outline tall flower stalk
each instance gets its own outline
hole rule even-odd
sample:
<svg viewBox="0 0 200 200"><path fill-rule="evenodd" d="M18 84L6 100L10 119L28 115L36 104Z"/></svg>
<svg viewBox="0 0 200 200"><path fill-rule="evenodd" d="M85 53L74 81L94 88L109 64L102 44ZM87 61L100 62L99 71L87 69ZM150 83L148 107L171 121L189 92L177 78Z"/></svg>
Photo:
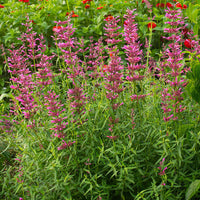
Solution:
<svg viewBox="0 0 200 200"><path fill-rule="evenodd" d="M107 72L105 76L106 83L105 84L105 88L107 89L106 94L107 92L106 96L110 101L113 114L109 119L110 119L109 129L112 133L115 124L118 123L119 119L116 119L116 111L120 105L121 106L124 102L116 102L116 100L119 96L119 95L123 90L122 84L123 82L122 78L123 76L122 71L123 67L121 64L121 58L117 55L119 54L119 50L117 47L117 43L118 43L122 40L118 39L118 38L120 34L118 31L121 27L116 24L120 21L118 18L110 17L109 19L105 20L107 22L104 29L105 29L107 38L106 41L108 46L107 47L108 52L110 57L109 58L108 65L106 70Z"/></svg>
<svg viewBox="0 0 200 200"><path fill-rule="evenodd" d="M162 68L162 72L164 72L163 76L166 83L167 83L166 88L163 89L162 94L162 108L164 112L164 121L169 121L170 119L177 120L178 118L178 114L184 110L183 105L182 107L181 102L183 99L183 89L182 89L186 84L186 82L182 75L183 72L184 74L182 61L183 59L183 54L181 48L182 39L180 33L183 28L182 25L184 24L184 20L182 18L181 14L181 10L170 10L169 7L166 11L166 16L169 20L169 21L165 23L170 25L170 27L169 28L165 28L163 31L172 35L168 37L163 37L166 39L170 42L171 42L168 46L168 47L165 51L163 57L166 61L161 64Z"/></svg>
<svg viewBox="0 0 200 200"><path fill-rule="evenodd" d="M127 10L127 15L124 16L125 20L124 29L124 40L126 41L126 45L122 48L124 49L127 56L126 60L128 61L127 68L128 74L126 77L127 81L129 81L133 87L131 98L133 100L137 100L145 98L146 95L143 94L139 95L136 86L137 82L141 82L143 80L144 76L144 70L146 66L141 64L141 58L143 54L142 50L140 49L141 45L139 41L138 42L139 38L137 31L138 31L137 25L138 24L134 23L136 14L134 16L133 13L136 10ZM142 85L140 86L143 88ZM143 89L142 88L142 91L143 93Z"/></svg>
<svg viewBox="0 0 200 200"><path fill-rule="evenodd" d="M77 118L80 119L80 115L84 114L85 107L84 107L86 99L85 95L83 91L83 87L82 83L81 78L84 77L84 71L80 64L80 60L78 56L78 52L83 50L79 49L77 52L76 49L77 45L73 37L72 37L75 30L72 24L70 24L70 15L67 20L62 22L55 22L58 26L62 25L61 26L55 33L56 37L56 44L63 54L60 57L64 60L66 67L65 65L65 70L61 71L67 74L67 78L72 81L73 88L68 89L67 93L69 98L68 99L70 102L70 108L72 112L73 120L71 121L76 122L77 122ZM62 26L65 25L66 23L66 27Z"/></svg>

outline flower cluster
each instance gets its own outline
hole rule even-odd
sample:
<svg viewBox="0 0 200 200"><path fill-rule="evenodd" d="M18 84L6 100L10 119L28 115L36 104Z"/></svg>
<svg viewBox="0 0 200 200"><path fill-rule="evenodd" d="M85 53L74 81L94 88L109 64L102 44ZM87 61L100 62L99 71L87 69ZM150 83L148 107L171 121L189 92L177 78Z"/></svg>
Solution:
<svg viewBox="0 0 200 200"><path fill-rule="evenodd" d="M30 119L32 115L36 112L37 108L37 104L32 94L35 87L35 83L32 80L31 72L28 68L28 64L27 62L28 58L25 58L26 53L24 48L22 45L22 47L16 50L9 50L11 55L8 59L8 64L10 69L8 71L14 76L10 79L13 83L10 87L15 90L18 94L13 101L13 105L10 112L11 112L16 115L18 115L17 110L22 110L23 115L24 113L25 118ZM22 106L19 106L18 102L20 102Z"/></svg>
<svg viewBox="0 0 200 200"><path fill-rule="evenodd" d="M119 21L118 17L114 18L113 16L109 16L109 20L108 17L104 20L107 22L104 29L105 29L106 33L105 35L107 36L106 41L109 46L107 48L110 57L106 71L107 72L105 75L105 79L107 82L105 83L105 87L107 90L106 94L107 93L106 97L111 101L111 106L114 113L119 106L123 105L123 101L122 103L116 103L116 100L121 92L124 90L122 87L123 80L122 79L123 75L121 71L124 68L121 64L121 58L118 56L119 50L116 45L117 43L121 41L118 37L121 34L117 31L121 28L117 24ZM114 125L115 124L120 120L114 119L111 116L110 121L110 127L109 129L112 133ZM108 137L112 140L113 138Z"/></svg>
<svg viewBox="0 0 200 200"><path fill-rule="evenodd" d="M103 9L102 5L101 7L97 7L97 10Z"/></svg>
<svg viewBox="0 0 200 200"><path fill-rule="evenodd" d="M126 20L125 19L126 24L124 26L124 33L126 44L123 48L124 49L127 56L126 60L128 60L128 68L127 66L128 72L128 76L126 76L126 78L129 82L136 83L136 81L141 81L144 77L144 75L142 73L142 68L143 70L146 66L141 64L141 57L143 53L142 50L140 50L141 45L139 41L138 42L139 38L137 31L138 31L136 22L135 24L134 21L136 15L132 15L135 10L127 10L127 15L124 16ZM145 98L146 95L140 95L134 94L130 97L133 99L138 100L138 99ZM136 89L135 87L134 90Z"/></svg>
<svg viewBox="0 0 200 200"><path fill-rule="evenodd" d="M69 12L66 13L66 16L69 16L70 15L71 17L75 18L75 17L79 17L79 15L76 14L75 13L74 11L71 11L71 13ZM71 15L70 15L71 14Z"/></svg>
<svg viewBox="0 0 200 200"><path fill-rule="evenodd" d="M4 132L2 131L4 131L8 133L11 133L12 132L12 128L13 124L10 119L10 116L6 114L5 115L1 115L0 124L0 131Z"/></svg>
<svg viewBox="0 0 200 200"><path fill-rule="evenodd" d="M148 29L154 29L156 27L156 23L154 22L149 22L147 25Z"/></svg>
<svg viewBox="0 0 200 200"><path fill-rule="evenodd" d="M79 114L79 118L81 113L82 114L83 114L85 102L86 98L82 87L80 78L84 76L84 72L82 67L79 65L80 60L77 55L79 51L83 51L80 49L77 51L74 50L77 46L77 42L75 42L74 38L71 37L73 34L75 30L70 23L70 18L68 18L67 21L60 22L56 22L58 27L58 25L63 25L67 24L67 26L66 27L62 26L61 27L57 32L55 32L58 49L59 48L63 54L61 57L65 62L67 66L67 69L62 71L62 72L67 74L68 78L72 81L73 87L73 88L68 90L68 95L70 103L73 116L75 117L75 113ZM73 48L74 51L72 51ZM73 121L76 122L76 120Z"/></svg>
<svg viewBox="0 0 200 200"><path fill-rule="evenodd" d="M160 163L160 166L157 168L161 171L157 174L161 176L165 175L165 170L166 172L167 167L163 168L164 163L165 159L164 157ZM166 185L165 182L162 181L161 185L165 186Z"/></svg>
<svg viewBox="0 0 200 200"><path fill-rule="evenodd" d="M178 4L177 2L175 6L178 8L182 9L186 9L187 7L187 5L183 4L182 6L182 4L178 2Z"/></svg>
<svg viewBox="0 0 200 200"><path fill-rule="evenodd" d="M106 71L103 66L105 66L104 63L105 58L107 58L108 57L103 55L104 53L103 39L102 37L97 41L99 42L93 43L93 39L91 36L90 40L89 49L89 55L84 56L90 60L86 63L90 66L87 67L87 71L88 70L92 72L88 75L91 77L95 79L99 77L100 77L100 73L98 71L99 67L101 72L103 67L103 72L107 72Z"/></svg>
<svg viewBox="0 0 200 200"><path fill-rule="evenodd" d="M110 60L108 64L107 71L107 76L104 78L108 81L106 84L107 94L107 98L111 100L113 100L117 98L119 93L120 93L124 90L121 88L120 88L122 83L122 79L123 74L119 72L123 69L123 66L121 66L121 59L118 55L119 51L116 46L112 46L114 47L107 47L109 55L110 55ZM107 23L105 26L108 28L105 28L106 32L107 39L106 40L107 44L114 45L121 41L122 40L116 38L121 34L117 32L116 31L121 28L119 27L117 27L117 23L120 21L113 17L111 20L104 20L108 22Z"/></svg>
<svg viewBox="0 0 200 200"><path fill-rule="evenodd" d="M21 2L28 3L30 1L28 0L18 0Z"/></svg>
<svg viewBox="0 0 200 200"><path fill-rule="evenodd" d="M63 144L59 147L56 149L61 150L66 149L68 147L72 146L76 141L71 142L70 140L67 144L64 140L62 140Z"/></svg>
<svg viewBox="0 0 200 200"><path fill-rule="evenodd" d="M172 27L168 28L164 28L164 32L169 33L172 35L168 37L163 37L169 41L173 41L168 46L168 47L165 51L163 57L167 62L161 64L162 68L163 73L164 71L165 82L171 87L167 88L164 88L162 92L162 108L164 112L165 116L163 117L164 121L169 121L170 119L177 120L178 118L177 113L181 113L184 109L182 105L179 103L183 100L182 93L182 89L186 84L185 80L181 76L183 65L181 62L183 59L183 55L181 52L181 43L182 41L180 31L185 27L182 27L184 23L184 21L182 18L181 14L181 10L168 10L170 9L166 10L166 18L171 19L173 20L166 22L166 24L168 24Z"/></svg>
<svg viewBox="0 0 200 200"><path fill-rule="evenodd" d="M156 7L158 7L165 8L163 7L173 8L174 7L171 3L167 2L166 4L162 3L158 3L157 2Z"/></svg>
<svg viewBox="0 0 200 200"><path fill-rule="evenodd" d="M83 0L82 3L85 4L88 2L91 2L93 0Z"/></svg>
<svg viewBox="0 0 200 200"><path fill-rule="evenodd" d="M57 99L59 96L60 95L56 95L55 92L51 91L48 91L48 94L44 96L44 100L45 99L47 103L44 104L46 107L48 111L49 116L52 116L53 118L54 119L50 122L54 124L54 127L50 129L55 131L54 136L59 138L63 138L65 137L65 133L64 135L63 131L68 123L63 121L65 120L64 119L68 118L67 117L63 117L59 116L66 110L64 109L60 110L63 106L64 105L57 101Z"/></svg>

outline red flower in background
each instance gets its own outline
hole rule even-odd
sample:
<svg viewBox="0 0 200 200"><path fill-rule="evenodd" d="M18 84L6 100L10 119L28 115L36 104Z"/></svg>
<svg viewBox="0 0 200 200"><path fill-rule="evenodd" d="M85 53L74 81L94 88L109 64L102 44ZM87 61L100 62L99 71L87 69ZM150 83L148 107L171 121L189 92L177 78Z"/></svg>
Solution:
<svg viewBox="0 0 200 200"><path fill-rule="evenodd" d="M165 6L165 4L163 3L158 3L157 2L156 7L160 7L164 8Z"/></svg>
<svg viewBox="0 0 200 200"><path fill-rule="evenodd" d="M184 4L183 7L183 9L186 9L187 7L188 6Z"/></svg>
<svg viewBox="0 0 200 200"><path fill-rule="evenodd" d="M186 39L184 43L185 47L192 49L190 48L192 48L191 43L191 39Z"/></svg>
<svg viewBox="0 0 200 200"><path fill-rule="evenodd" d="M105 20L108 21L110 21L114 19L114 17L112 16L107 16Z"/></svg>
<svg viewBox="0 0 200 200"><path fill-rule="evenodd" d="M29 20L30 23L37 24L33 21L35 20Z"/></svg>
<svg viewBox="0 0 200 200"><path fill-rule="evenodd" d="M97 10L99 10L103 8L104 7L97 7Z"/></svg>
<svg viewBox="0 0 200 200"><path fill-rule="evenodd" d="M124 21L124 25L127 25L128 24L127 21Z"/></svg>
<svg viewBox="0 0 200 200"><path fill-rule="evenodd" d="M30 1L28 0L18 0L21 2L28 3Z"/></svg>
<svg viewBox="0 0 200 200"><path fill-rule="evenodd" d="M80 16L76 14L72 14L72 17L78 17Z"/></svg>
<svg viewBox="0 0 200 200"><path fill-rule="evenodd" d="M153 22L149 22L147 26L148 26L149 30L150 28L154 29L156 27L156 23Z"/></svg>
<svg viewBox="0 0 200 200"><path fill-rule="evenodd" d="M54 26L53 29L54 32L58 32L59 30L60 28L61 30L61 26Z"/></svg>
<svg viewBox="0 0 200 200"><path fill-rule="evenodd" d="M100 71L107 72L108 66L109 65L103 65L105 66L101 69L100 70Z"/></svg>
<svg viewBox="0 0 200 200"><path fill-rule="evenodd" d="M93 0L83 0L82 3L84 4L91 1Z"/></svg>
<svg viewBox="0 0 200 200"><path fill-rule="evenodd" d="M70 12L68 12L67 11L66 16L69 16ZM74 14L74 11L71 11L72 14Z"/></svg>
<svg viewBox="0 0 200 200"><path fill-rule="evenodd" d="M85 7L86 9L90 8L90 5L88 3Z"/></svg>
<svg viewBox="0 0 200 200"><path fill-rule="evenodd" d="M178 3L177 2L176 7L179 8L183 9L182 5L180 4L182 3Z"/></svg>
<svg viewBox="0 0 200 200"><path fill-rule="evenodd" d="M4 6L0 4L0 8L4 8Z"/></svg>
<svg viewBox="0 0 200 200"><path fill-rule="evenodd" d="M171 3L167 2L166 5L166 7L171 8L173 8L173 5Z"/></svg>

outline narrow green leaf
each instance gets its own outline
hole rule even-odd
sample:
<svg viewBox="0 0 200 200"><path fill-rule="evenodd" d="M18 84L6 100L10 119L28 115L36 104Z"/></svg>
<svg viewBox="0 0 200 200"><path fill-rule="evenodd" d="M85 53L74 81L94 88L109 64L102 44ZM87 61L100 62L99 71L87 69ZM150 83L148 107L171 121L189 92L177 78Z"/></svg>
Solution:
<svg viewBox="0 0 200 200"><path fill-rule="evenodd" d="M187 190L185 197L186 200L190 200L198 191L200 187L200 180L195 180L195 181L191 183Z"/></svg>

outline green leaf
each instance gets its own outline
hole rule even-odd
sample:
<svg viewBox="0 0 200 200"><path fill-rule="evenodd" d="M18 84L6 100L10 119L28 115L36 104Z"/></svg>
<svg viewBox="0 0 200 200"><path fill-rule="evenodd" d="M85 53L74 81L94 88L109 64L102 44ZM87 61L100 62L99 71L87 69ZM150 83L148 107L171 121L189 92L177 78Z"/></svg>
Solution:
<svg viewBox="0 0 200 200"><path fill-rule="evenodd" d="M200 78L200 64L196 64L193 68L192 66L192 71L196 79L199 80Z"/></svg>
<svg viewBox="0 0 200 200"><path fill-rule="evenodd" d="M9 98L13 98L13 95L11 94L7 94L5 93L0 96L0 101L7 97Z"/></svg>
<svg viewBox="0 0 200 200"><path fill-rule="evenodd" d="M190 200L198 191L200 187L200 180L195 180L195 181L191 183L187 190L185 197L186 200Z"/></svg>

